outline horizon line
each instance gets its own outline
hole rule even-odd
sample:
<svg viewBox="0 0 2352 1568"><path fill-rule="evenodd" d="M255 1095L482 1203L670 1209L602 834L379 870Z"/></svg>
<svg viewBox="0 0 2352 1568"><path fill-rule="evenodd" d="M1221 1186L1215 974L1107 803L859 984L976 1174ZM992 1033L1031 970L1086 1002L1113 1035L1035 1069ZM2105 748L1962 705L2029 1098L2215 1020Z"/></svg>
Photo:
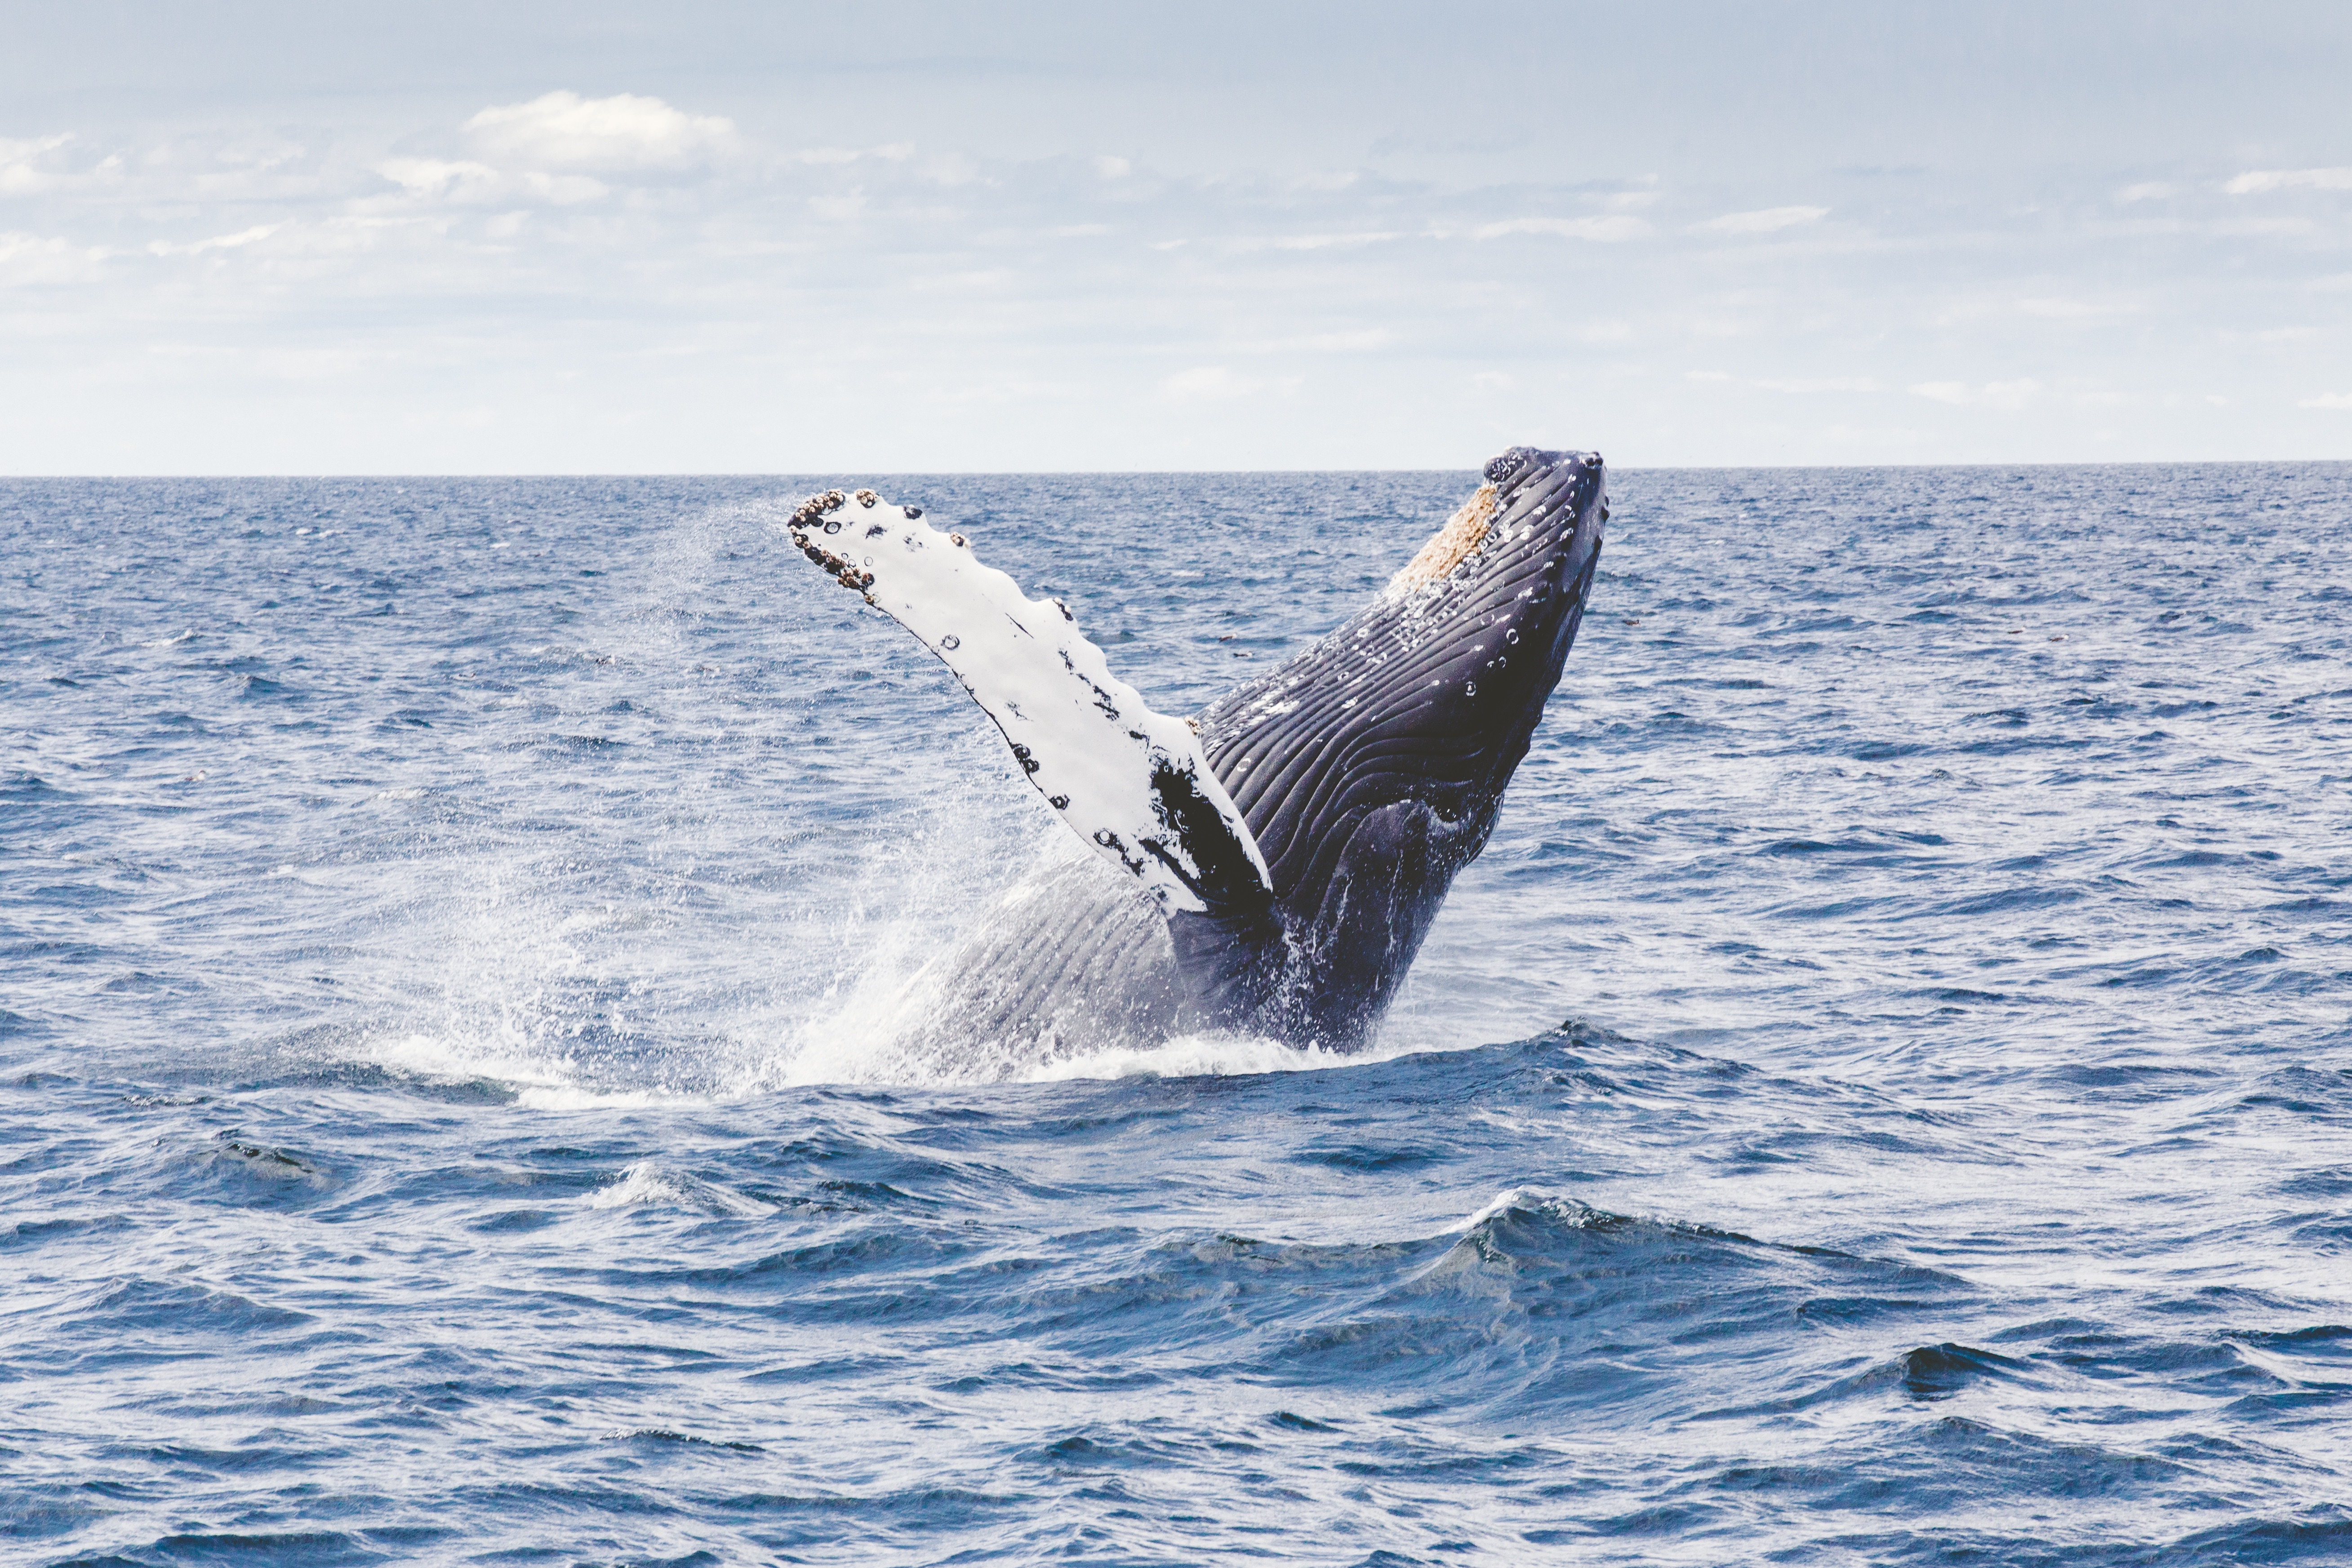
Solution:
<svg viewBox="0 0 2352 1568"><path fill-rule="evenodd" d="M250 480L640 479L806 479L834 475L867 474L887 479L1024 477L1132 477L1346 474L1461 474L1480 472L1480 464L1464 467L1325 468L944 468L723 469L314 471L298 472L0 472L0 483L37 481ZM2309 465L2352 464L2352 457L2265 458L1859 463L1713 463L1608 465L1614 473L1769 471L1831 471L2190 468L2208 468Z"/></svg>

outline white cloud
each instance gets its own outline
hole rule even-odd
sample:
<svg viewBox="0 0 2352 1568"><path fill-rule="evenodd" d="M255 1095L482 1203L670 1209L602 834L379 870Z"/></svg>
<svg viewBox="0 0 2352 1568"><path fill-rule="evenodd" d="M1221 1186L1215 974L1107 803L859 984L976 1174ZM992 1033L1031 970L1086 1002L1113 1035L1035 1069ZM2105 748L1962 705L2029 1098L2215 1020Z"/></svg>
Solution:
<svg viewBox="0 0 2352 1568"><path fill-rule="evenodd" d="M41 167L47 155L63 148L73 139L68 134L58 134L35 139L0 139L0 195L28 195L43 190L57 183L62 176Z"/></svg>
<svg viewBox="0 0 2352 1568"><path fill-rule="evenodd" d="M2285 171L2276 170L2245 172L2227 182L2223 189L2231 195L2257 194L2294 187L2331 190L2352 190L2352 166Z"/></svg>
<svg viewBox="0 0 2352 1568"><path fill-rule="evenodd" d="M2121 204L2129 204L2145 200L2165 199L2174 195L2174 186L2164 182L2144 182L2126 186L2116 193L2115 199Z"/></svg>
<svg viewBox="0 0 2352 1568"><path fill-rule="evenodd" d="M1874 393L1880 390L1876 381L1866 377L1831 377L1827 378L1769 379L1758 380L1752 384L1764 390L1797 395L1824 393Z"/></svg>
<svg viewBox="0 0 2352 1568"><path fill-rule="evenodd" d="M2307 408L2352 411L2352 393L2334 393L2321 395L2301 401L2297 406Z"/></svg>
<svg viewBox="0 0 2352 1568"><path fill-rule="evenodd" d="M623 172L687 168L732 146L735 127L725 118L689 115L656 98L626 94L591 100L560 89L524 103L487 107L466 122L465 128L492 157L541 170Z"/></svg>
<svg viewBox="0 0 2352 1568"><path fill-rule="evenodd" d="M184 244L159 241L151 243L147 248L156 256L195 255L214 250L237 248L266 238L282 227L282 223L253 226L239 232Z"/></svg>
<svg viewBox="0 0 2352 1568"><path fill-rule="evenodd" d="M1828 215L1830 208L1799 205L1732 213L1694 226L1695 232L1731 235L1753 235L1769 233L1816 221Z"/></svg>
<svg viewBox="0 0 2352 1568"><path fill-rule="evenodd" d="M76 247L65 239L16 232L0 232L0 282L10 284L73 282L84 279L95 271L105 252Z"/></svg>
<svg viewBox="0 0 2352 1568"><path fill-rule="evenodd" d="M1947 381L1915 384L1907 389L1913 394L1930 400L1959 406L1982 406L2005 410L2021 409L2042 390L2039 383L2030 377L2011 381L1987 383L1973 388L1962 382Z"/></svg>
<svg viewBox="0 0 2352 1568"><path fill-rule="evenodd" d="M1203 366L1187 370L1167 379L1162 387L1170 396L1188 400L1221 400L1245 396L1258 390L1262 384L1255 380L1234 375L1228 368L1221 366Z"/></svg>
<svg viewBox="0 0 2352 1568"><path fill-rule="evenodd" d="M1517 235L1546 235L1608 243L1622 242L1644 237L1653 232L1651 226L1640 218L1622 216L1574 218L1519 218L1484 225L1470 231L1473 238L1486 240Z"/></svg>
<svg viewBox="0 0 2352 1568"><path fill-rule="evenodd" d="M1255 353L1318 353L1374 352L1386 347L1395 341L1395 334L1383 327L1280 337L1238 342L1231 346L1240 352Z"/></svg>
<svg viewBox="0 0 2352 1568"><path fill-rule="evenodd" d="M1785 395L1805 395L1823 393L1875 393L1882 389L1874 380L1867 377L1789 378L1747 379L1717 370L1696 370L1685 372L1685 380L1711 384L1735 384Z"/></svg>
<svg viewBox="0 0 2352 1568"><path fill-rule="evenodd" d="M1364 232L1360 233L1322 234L1286 237L1265 242L1272 248L1281 250L1310 250L1339 247L1350 247L1391 241L1402 237L1394 232Z"/></svg>
<svg viewBox="0 0 2352 1568"><path fill-rule="evenodd" d="M1108 180L1123 179L1131 173L1131 163L1127 158L1109 155L1097 155L1092 161L1098 176Z"/></svg>
<svg viewBox="0 0 2352 1568"><path fill-rule="evenodd" d="M2058 298L2021 299L2017 307L2025 315L2052 320L2083 320L2132 313L2140 308L2135 303L2110 300L2084 300Z"/></svg>
<svg viewBox="0 0 2352 1568"><path fill-rule="evenodd" d="M393 158L376 164L376 172L416 195L445 198L470 192L490 193L499 182L498 172L488 165L473 161L450 161L419 158Z"/></svg>
<svg viewBox="0 0 2352 1568"><path fill-rule="evenodd" d="M2223 236L2302 237L2316 232L2317 226L2306 217L2221 219L2205 226L2205 231Z"/></svg>
<svg viewBox="0 0 2352 1568"><path fill-rule="evenodd" d="M400 185L413 197L469 205L521 201L562 205L597 199L609 192L601 181L582 174L554 174L536 170L511 176L471 159L453 161L416 158L393 158L376 164L378 174Z"/></svg>
<svg viewBox="0 0 2352 1568"><path fill-rule="evenodd" d="M889 162L904 162L911 157L915 150L913 142L898 142L864 149L829 146L804 149L792 155L793 161L807 165L847 165L865 158L876 158Z"/></svg>

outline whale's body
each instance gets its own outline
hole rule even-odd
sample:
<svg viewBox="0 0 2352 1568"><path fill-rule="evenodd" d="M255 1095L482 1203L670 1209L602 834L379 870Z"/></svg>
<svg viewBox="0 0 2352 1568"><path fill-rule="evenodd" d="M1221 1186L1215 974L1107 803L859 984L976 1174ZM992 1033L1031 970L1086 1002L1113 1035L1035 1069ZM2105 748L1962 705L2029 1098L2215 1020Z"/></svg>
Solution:
<svg viewBox="0 0 2352 1568"><path fill-rule="evenodd" d="M1482 849L1573 642L1593 580L1608 507L1600 457L1520 447L1489 462L1482 487L1384 592L1312 648L1187 721L1166 721L1101 668L1099 650L962 554L963 540L898 524L871 532L899 553L838 555L814 531L831 521L819 497L794 517L802 547L925 639L1003 729L1032 783L1097 852L1037 869L918 978L923 1013L912 1028L926 1054L974 1051L1003 1062L1159 1041L1181 1033L1231 1029L1342 1050L1361 1044L1395 995L1456 873ZM988 656L947 626L998 627ZM832 500L856 536L860 516Z"/></svg>

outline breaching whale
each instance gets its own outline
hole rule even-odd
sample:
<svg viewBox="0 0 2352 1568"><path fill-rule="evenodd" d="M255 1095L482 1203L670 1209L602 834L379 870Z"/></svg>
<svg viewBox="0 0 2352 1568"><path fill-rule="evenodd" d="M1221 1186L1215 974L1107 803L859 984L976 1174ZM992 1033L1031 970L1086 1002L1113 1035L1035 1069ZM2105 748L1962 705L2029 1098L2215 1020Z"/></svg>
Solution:
<svg viewBox="0 0 2352 1568"><path fill-rule="evenodd" d="M1592 584L1609 509L1601 456L1514 447L1486 464L1477 489L1369 605L1298 657L1187 720L1159 714L1115 674L1059 600L1028 600L1007 574L979 563L965 539L867 489L813 495L789 519L793 542L842 584L896 619L942 660L1003 732L1025 776L1092 853L1045 866L1010 892L976 931L934 958L916 984L926 1003L915 1049L977 1054L1004 1065L1205 1031L1239 1031L1342 1051L1361 1044L1393 999L1456 873L1481 851L1573 643Z"/></svg>

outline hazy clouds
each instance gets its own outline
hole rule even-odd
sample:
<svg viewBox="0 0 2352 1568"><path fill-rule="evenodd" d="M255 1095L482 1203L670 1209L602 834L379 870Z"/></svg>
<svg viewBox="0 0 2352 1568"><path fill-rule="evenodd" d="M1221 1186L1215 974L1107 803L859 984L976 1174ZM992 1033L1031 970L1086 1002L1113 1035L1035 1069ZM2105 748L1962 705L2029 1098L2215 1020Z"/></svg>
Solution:
<svg viewBox="0 0 2352 1568"><path fill-rule="evenodd" d="M0 466L19 472L1467 466L1512 439L1598 445L1620 463L2006 460L2352 455L2352 121L2337 105L2352 26L2337 9L2280 7L2236 28L2218 10L1690 6L1625 16L1573 9L1174 8L1128 17L1079 9L705 7L415 9L355 22L283 7L91 9L26 32L0 98Z"/></svg>

